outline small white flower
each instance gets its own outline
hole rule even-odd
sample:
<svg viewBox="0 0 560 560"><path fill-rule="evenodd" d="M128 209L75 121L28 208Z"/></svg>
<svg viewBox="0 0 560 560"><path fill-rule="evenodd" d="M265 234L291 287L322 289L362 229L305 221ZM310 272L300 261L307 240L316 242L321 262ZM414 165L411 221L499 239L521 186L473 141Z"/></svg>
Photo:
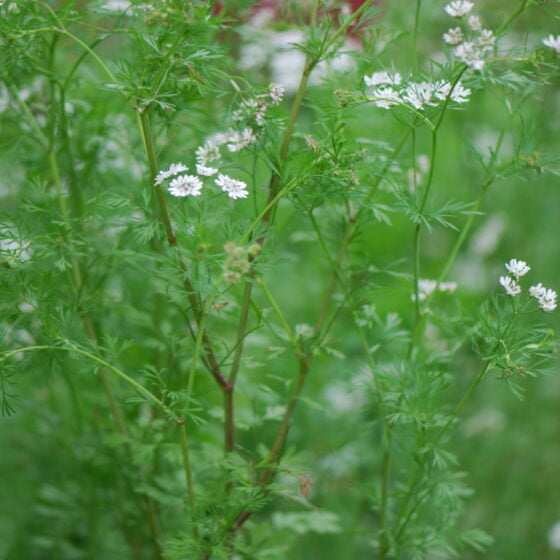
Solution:
<svg viewBox="0 0 560 560"><path fill-rule="evenodd" d="M195 196L200 196L203 184L199 178L193 175L181 175L171 180L169 187L169 193L174 196L178 197Z"/></svg>
<svg viewBox="0 0 560 560"><path fill-rule="evenodd" d="M554 310L557 306L557 294L554 290L543 287L541 283L540 283L535 286L530 286L529 292L532 297L536 298L538 302L540 307L545 311L549 312Z"/></svg>
<svg viewBox="0 0 560 560"><path fill-rule="evenodd" d="M196 156L197 162L201 165L205 166L209 163L220 160L221 158L221 154L219 149L219 145L209 141L208 140L205 144L197 148L196 152Z"/></svg>
<svg viewBox="0 0 560 560"><path fill-rule="evenodd" d="M197 164L196 166L197 174L199 175L208 177L213 175L217 173L218 169Z"/></svg>
<svg viewBox="0 0 560 560"><path fill-rule="evenodd" d="M285 90L284 86L280 84L274 83L269 84L269 95L271 99L273 104L276 105L280 104L283 98Z"/></svg>
<svg viewBox="0 0 560 560"><path fill-rule="evenodd" d="M479 31L482 29L482 25L481 21L479 17L475 15L471 15L468 19L468 25L472 31Z"/></svg>
<svg viewBox="0 0 560 560"><path fill-rule="evenodd" d="M423 109L427 105L435 106L438 103L431 100L434 92L434 84L426 82L422 82L420 83L411 83L406 88L403 95L403 100L411 104L415 108L419 110Z"/></svg>
<svg viewBox="0 0 560 560"><path fill-rule="evenodd" d="M260 96L256 99L250 99L246 104L246 109L251 117L253 118L258 126L265 126L265 118L268 107L268 103L264 100L269 97L265 94L264 96ZM243 120L244 116L244 112L242 111L238 114L238 118L235 120Z"/></svg>
<svg viewBox="0 0 560 560"><path fill-rule="evenodd" d="M503 286L505 290L508 295L513 296L518 295L521 291L521 287L517 284L515 280L508 276L501 276L499 282Z"/></svg>
<svg viewBox="0 0 560 560"><path fill-rule="evenodd" d="M454 0L444 7L447 14L453 17L461 17L465 15L473 9L474 3L467 0Z"/></svg>
<svg viewBox="0 0 560 560"><path fill-rule="evenodd" d="M529 288L529 292L530 296L531 296L538 299L542 297L546 292L546 288L543 287L541 283L538 283L538 284Z"/></svg>
<svg viewBox="0 0 560 560"><path fill-rule="evenodd" d="M241 133L232 130L227 145L228 150L232 152L236 152L243 149L252 143L256 141L256 137L253 131L249 128L245 128Z"/></svg>
<svg viewBox="0 0 560 560"><path fill-rule="evenodd" d="M516 259L512 259L507 263L505 265L506 268L518 281L521 276L523 276L528 273L531 269L525 261L519 261Z"/></svg>
<svg viewBox="0 0 560 560"><path fill-rule="evenodd" d="M373 100L376 106L385 109L389 109L391 106L400 104L402 101L398 93L392 89L387 87L377 89L372 92L372 97L377 98Z"/></svg>
<svg viewBox="0 0 560 560"><path fill-rule="evenodd" d="M435 84L434 89L434 97L442 101L443 101L450 95L451 100L457 103L464 103L469 101L468 97L471 93L471 89L465 88L459 81L455 86L451 93L451 83L442 81Z"/></svg>
<svg viewBox="0 0 560 560"><path fill-rule="evenodd" d="M167 170L163 170L158 173L154 180L154 185L160 185L164 181L170 177L174 176L180 173L188 170L188 167L181 163L175 163L170 165L170 166Z"/></svg>
<svg viewBox="0 0 560 560"><path fill-rule="evenodd" d="M546 38L542 41L544 45L549 47L553 49L560 55L560 35L555 38L552 34Z"/></svg>
<svg viewBox="0 0 560 560"><path fill-rule="evenodd" d="M398 73L391 74L385 71L380 71L371 75L371 77L365 76L364 80L367 86L375 86L387 84L391 85L396 86L400 85L402 81L402 76Z"/></svg>
<svg viewBox="0 0 560 560"><path fill-rule="evenodd" d="M496 39L492 30L481 30L480 34L475 43L479 47L484 51L492 50L494 46Z"/></svg>
<svg viewBox="0 0 560 560"><path fill-rule="evenodd" d="M235 199L242 198L246 198L249 194L246 188L246 183L232 178L224 174L219 174L215 182L222 190L227 193L230 198Z"/></svg>
<svg viewBox="0 0 560 560"><path fill-rule="evenodd" d="M557 306L557 294L554 290L548 289L543 296L539 299L539 303L541 307L544 311L553 311Z"/></svg>
<svg viewBox="0 0 560 560"><path fill-rule="evenodd" d="M479 50L475 48L474 44L471 42L464 42L464 43L455 48L453 52L456 57L460 59L463 63L472 68L476 70L481 70L484 66L484 60L481 59L481 54Z"/></svg>
<svg viewBox="0 0 560 560"><path fill-rule="evenodd" d="M421 302L426 299L436 289L437 283L435 280L425 279L418 279L418 298Z"/></svg>
<svg viewBox="0 0 560 560"><path fill-rule="evenodd" d="M448 30L443 36L443 40L448 44L452 45L456 45L460 43L464 40L464 36L461 28L457 27Z"/></svg>
<svg viewBox="0 0 560 560"><path fill-rule="evenodd" d="M471 90L463 87L460 82L455 85L455 87L451 93L451 100L457 103L464 103L469 101L469 97L471 94Z"/></svg>

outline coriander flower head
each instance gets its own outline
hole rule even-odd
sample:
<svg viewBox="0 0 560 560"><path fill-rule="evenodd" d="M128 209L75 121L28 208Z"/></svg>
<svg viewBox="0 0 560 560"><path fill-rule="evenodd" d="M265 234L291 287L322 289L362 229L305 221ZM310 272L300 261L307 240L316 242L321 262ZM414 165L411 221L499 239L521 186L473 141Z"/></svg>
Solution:
<svg viewBox="0 0 560 560"><path fill-rule="evenodd" d="M222 191L227 193L230 198L235 199L242 198L246 198L249 194L246 188L246 183L232 178L227 175L223 174L219 174L215 182L217 186L221 187Z"/></svg>
<svg viewBox="0 0 560 560"><path fill-rule="evenodd" d="M459 18L465 15L473 9L474 3L467 0L454 0L444 7L444 9L448 15Z"/></svg>
<svg viewBox="0 0 560 560"><path fill-rule="evenodd" d="M453 54L458 58L465 64L475 70L481 70L484 66L485 62L481 57L481 51L475 47L475 46L472 42L466 41L454 49Z"/></svg>
<svg viewBox="0 0 560 560"><path fill-rule="evenodd" d="M526 262L515 259L511 259L505 266L509 273L511 273L516 279L518 281L520 277L524 275L532 269L528 266Z"/></svg>
<svg viewBox="0 0 560 560"><path fill-rule="evenodd" d="M271 100L272 104L276 105L280 104L283 98L285 92L285 88L282 84L272 83L269 86L269 96Z"/></svg>
<svg viewBox="0 0 560 560"><path fill-rule="evenodd" d="M551 48L555 50L558 55L560 55L560 36L559 34L556 38L551 34L546 38L542 41L544 45Z"/></svg>
<svg viewBox="0 0 560 560"><path fill-rule="evenodd" d="M197 163L204 166L211 162L221 160L221 155L219 147L221 144L216 144L211 141L207 141L204 145L198 147L195 153L196 155Z"/></svg>
<svg viewBox="0 0 560 560"><path fill-rule="evenodd" d="M209 167L203 165L197 164L196 166L197 174L199 175L208 177L213 175L217 173L218 169L217 168Z"/></svg>
<svg viewBox="0 0 560 560"><path fill-rule="evenodd" d="M539 305L543 310L548 312L554 310L557 306L557 293L553 290L545 288L540 282L539 284L530 287L529 291L530 295L536 299Z"/></svg>
<svg viewBox="0 0 560 560"><path fill-rule="evenodd" d="M517 284L515 280L508 276L501 276L499 281L506 291L507 295L514 296L518 295L521 291L521 287Z"/></svg>
<svg viewBox="0 0 560 560"><path fill-rule="evenodd" d="M492 50L496 41L496 38L492 30L484 29L480 31L479 36L476 40L475 43L483 52Z"/></svg>
<svg viewBox="0 0 560 560"><path fill-rule="evenodd" d="M387 84L391 85L396 86L400 85L402 81L402 76L397 72L391 74L385 71L374 72L370 77L366 76L365 75L364 80L367 86L375 86Z"/></svg>
<svg viewBox="0 0 560 560"><path fill-rule="evenodd" d="M448 44L453 45L457 45L464 41L464 36L462 31L460 27L456 27L448 30L443 36L443 40Z"/></svg>
<svg viewBox="0 0 560 560"><path fill-rule="evenodd" d="M169 187L169 193L174 196L178 197L195 196L200 196L203 184L199 178L193 175L181 175L171 180Z"/></svg>
<svg viewBox="0 0 560 560"><path fill-rule="evenodd" d="M468 19L468 25L472 31L481 31L482 27L482 23L479 17L475 15L471 15Z"/></svg>
<svg viewBox="0 0 560 560"><path fill-rule="evenodd" d="M183 172L188 170L188 167L181 163L173 163L167 170L163 170L159 172L156 176L154 180L154 185L158 186L164 181L169 178Z"/></svg>
<svg viewBox="0 0 560 560"><path fill-rule="evenodd" d="M389 87L385 87L374 90L372 93L372 97L375 98L374 102L376 106L384 109L388 109L392 106L397 105L402 103L399 93L395 91Z"/></svg>

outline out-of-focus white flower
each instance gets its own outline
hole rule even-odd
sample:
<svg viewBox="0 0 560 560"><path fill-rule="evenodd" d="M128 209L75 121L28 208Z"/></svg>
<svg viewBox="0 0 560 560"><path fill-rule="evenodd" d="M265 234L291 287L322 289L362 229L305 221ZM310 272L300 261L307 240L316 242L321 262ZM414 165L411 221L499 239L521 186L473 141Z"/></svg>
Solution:
<svg viewBox="0 0 560 560"><path fill-rule="evenodd" d="M209 163L220 160L221 158L221 154L219 148L219 144L208 141L203 145L198 147L195 153L198 164L205 166Z"/></svg>
<svg viewBox="0 0 560 560"><path fill-rule="evenodd" d="M461 83L456 83L455 87L451 93L451 100L457 103L464 103L469 101L469 97L471 94L471 90L467 88L463 87Z"/></svg>
<svg viewBox="0 0 560 560"><path fill-rule="evenodd" d="M181 163L173 163L167 170L163 170L159 172L155 178L154 183L156 185L160 185L162 182L171 177L188 170L188 167Z"/></svg>
<svg viewBox="0 0 560 560"><path fill-rule="evenodd" d="M452 293L456 291L458 286L456 282L455 282L449 281L451 282L443 282L439 283L438 288L440 291L444 292L448 292Z"/></svg>
<svg viewBox="0 0 560 560"><path fill-rule="evenodd" d="M481 21L479 17L475 15L471 15L468 19L468 25L472 31L479 31L482 29L482 25Z"/></svg>
<svg viewBox="0 0 560 560"><path fill-rule="evenodd" d="M533 286L530 287L529 292L531 296L536 298L538 299L542 297L546 292L546 288L542 287L542 283L538 283L537 285Z"/></svg>
<svg viewBox="0 0 560 560"><path fill-rule="evenodd" d="M230 198L235 199L242 198L246 198L249 194L246 188L246 183L232 178L224 174L219 174L215 182L222 190L227 193Z"/></svg>
<svg viewBox="0 0 560 560"><path fill-rule="evenodd" d="M275 33L272 37L271 51L273 54L270 60L270 65L272 80L273 82L283 84L288 92L295 92L299 85L300 80L305 64L305 54L300 51L294 49L293 45L301 42L305 40L304 34L298 30L287 30L281 32Z"/></svg>
<svg viewBox="0 0 560 560"><path fill-rule="evenodd" d="M285 92L285 88L282 84L272 83L269 86L269 96L273 104L276 105L280 104L283 98Z"/></svg>
<svg viewBox="0 0 560 560"><path fill-rule="evenodd" d="M492 30L481 30L479 35L475 42L476 46L480 47L484 53L484 51L492 50L494 46L496 39L494 34Z"/></svg>
<svg viewBox="0 0 560 560"><path fill-rule="evenodd" d="M365 75L364 80L367 86L375 86L387 84L397 86L402 83L402 76L397 72L391 74L385 71L374 72L370 77L366 76Z"/></svg>
<svg viewBox="0 0 560 560"><path fill-rule="evenodd" d="M227 145L227 149L232 152L236 152L243 149L252 143L256 141L256 137L253 131L249 128L245 128L242 132L231 130Z"/></svg>
<svg viewBox="0 0 560 560"><path fill-rule="evenodd" d="M461 17L465 15L473 9L474 3L467 0L454 0L444 7L447 14L453 17Z"/></svg>
<svg viewBox="0 0 560 560"><path fill-rule="evenodd" d="M438 284L436 280L426 279L418 279L418 297L419 301L423 301L427 299L436 289L439 291L452 293L456 291L458 286L456 282L442 282ZM414 294L412 299L414 300Z"/></svg>
<svg viewBox="0 0 560 560"><path fill-rule="evenodd" d="M387 87L377 89L372 92L372 97L375 98L374 101L375 105L379 107L384 109L388 109L392 106L397 105L402 103L399 93L392 89Z"/></svg>
<svg viewBox="0 0 560 560"><path fill-rule="evenodd" d="M481 57L481 53L475 46L472 42L465 42L460 45L454 49L454 55L458 58L465 64L470 67L476 70L481 70L484 66L485 62Z"/></svg>
<svg viewBox="0 0 560 560"><path fill-rule="evenodd" d="M560 35L555 38L552 34L546 38L542 41L544 45L549 47L553 49L560 55Z"/></svg>
<svg viewBox="0 0 560 560"><path fill-rule="evenodd" d="M548 533L548 539L550 548L554 550L560 550L560 520L551 527Z"/></svg>
<svg viewBox="0 0 560 560"><path fill-rule="evenodd" d="M505 220L500 216L493 216L485 223L480 228L473 236L470 247L472 251L476 254L483 256L492 254L497 248L501 237L506 228Z"/></svg>
<svg viewBox="0 0 560 560"><path fill-rule="evenodd" d="M29 241L24 240L13 227L9 225L7 226L0 226L0 261L17 262L22 262L29 261L32 255Z"/></svg>
<svg viewBox="0 0 560 560"><path fill-rule="evenodd" d="M461 28L457 27L448 30L443 36L443 40L448 44L452 45L456 45L460 43L464 40L464 36Z"/></svg>
<svg viewBox="0 0 560 560"><path fill-rule="evenodd" d="M193 175L181 175L171 180L169 187L169 193L174 196L178 197L195 196L200 196L203 185L202 181L197 177Z"/></svg>
<svg viewBox="0 0 560 560"><path fill-rule="evenodd" d="M213 175L217 173L218 169L216 168L208 167L198 164L196 166L197 174L199 175L208 177Z"/></svg>
<svg viewBox="0 0 560 560"><path fill-rule="evenodd" d="M517 284L515 280L508 276L501 276L499 282L503 286L505 290L508 295L513 296L518 295L521 291L521 287Z"/></svg>
<svg viewBox="0 0 560 560"><path fill-rule="evenodd" d="M101 7L103 10L117 12L121 12L127 10L131 7L131 2L127 0L107 0Z"/></svg>
<svg viewBox="0 0 560 560"><path fill-rule="evenodd" d="M540 282L539 284L530 287L529 292L531 296L535 298L538 302L540 307L545 311L553 311L557 306L557 293L553 290L545 288Z"/></svg>
<svg viewBox="0 0 560 560"><path fill-rule="evenodd" d="M516 259L512 259L507 263L505 265L506 268L518 281L521 276L523 276L528 273L531 269L525 261L521 261Z"/></svg>

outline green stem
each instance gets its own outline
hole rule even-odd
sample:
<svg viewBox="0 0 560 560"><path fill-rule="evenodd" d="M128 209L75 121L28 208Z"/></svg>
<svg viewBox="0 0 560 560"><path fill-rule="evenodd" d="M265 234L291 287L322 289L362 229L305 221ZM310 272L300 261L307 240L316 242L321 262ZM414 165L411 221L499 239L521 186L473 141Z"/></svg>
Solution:
<svg viewBox="0 0 560 560"><path fill-rule="evenodd" d="M418 70L418 59L417 42L419 23L421 7L422 0L416 0L416 6L414 24L413 32L412 49L412 58L414 62L414 72L416 73Z"/></svg>
<svg viewBox="0 0 560 560"><path fill-rule="evenodd" d="M301 352L298 344L293 332L279 306L269 289L267 284L263 277L258 278L259 284L269 303L274 311L280 322L296 354L296 356L301 357Z"/></svg>
<svg viewBox="0 0 560 560"><path fill-rule="evenodd" d="M194 516L195 509L196 505L194 488L192 472L189 449L188 438L185 423L182 421L178 423L179 433L179 438L183 462L185 477L187 486L188 500L189 507L191 511L191 515ZM193 519L192 526L193 535L197 538L198 532Z"/></svg>
<svg viewBox="0 0 560 560"><path fill-rule="evenodd" d="M136 113L139 124L139 129L141 133L143 143L148 160L151 178L153 182L158 172L154 144L149 121L148 108L138 109ZM162 221L165 229L167 238L169 245L173 246L177 246L177 240L173 230L165 198L162 190L161 185L154 185L154 188L161 214Z"/></svg>
<svg viewBox="0 0 560 560"><path fill-rule="evenodd" d="M237 376L240 368L243 351L251 300L252 288L252 276L245 281L244 291L237 334L236 347L230 372L229 383L232 389L224 393L225 416L224 431L226 452L232 452L235 447L235 429L234 406L234 392Z"/></svg>

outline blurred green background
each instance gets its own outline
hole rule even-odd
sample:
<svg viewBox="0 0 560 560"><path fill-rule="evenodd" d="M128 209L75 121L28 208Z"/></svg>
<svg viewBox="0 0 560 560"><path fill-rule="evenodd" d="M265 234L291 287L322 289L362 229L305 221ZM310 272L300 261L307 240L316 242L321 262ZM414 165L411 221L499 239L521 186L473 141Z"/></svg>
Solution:
<svg viewBox="0 0 560 560"><path fill-rule="evenodd" d="M79 378L79 402L74 400L65 360L54 357L45 369L45 358L36 357L15 378L18 397L14 404L18 414L0 420L0 557L7 560L100 558L90 535L112 535L111 517L102 514L114 506L104 487L112 484L110 459L96 456L98 441L106 437L107 409L97 393L97 379L72 365ZM531 280L560 291L560 167L554 161L560 151L560 81L557 77L520 103L519 92L488 84L474 93L470 103L449 112L442 128L433 194L436 199L474 201L485 175L476 152L487 152L510 117L505 100L517 109L505 134L500 160L517 153L543 155L543 169L496 181L490 188L449 279L459 282L458 300L470 306L499 290L497 279L510 257L525 260L532 266ZM525 399L520 403L500 381L489 375L463 412L464 420L454 432L447 447L457 455L472 492L463 525L481 527L496 539L486 553L464 552L464 559L515 560L560 558L560 549L551 549L548 533L560 519L560 381L557 364L545 375L524 381ZM333 332L331 345L347 359L317 359L305 389L306 402L298 408L288 447L288 460L300 466L314 482L311 502L339 516L342 529L291 535L288 558L371 558L361 533L370 516L363 499L364 486L380 462L379 437L369 409L352 387L364 364L361 348L346 326L347 316ZM138 135L119 95L99 86L103 82L91 60L82 67L80 82L71 91L73 142L82 165L80 176L92 198L107 189L125 196L143 189L146 171ZM281 206L275 258L279 268L265 275L291 326L313 322L329 271L328 263L309 234L309 224L288 204ZM376 222L363 228L349 266L377 268L367 293L381 315L397 312L409 328L413 315L409 281L388 273L411 274L412 225L404 215L391 214L391 226ZM388 67L404 73L412 68L413 2L385 2L372 25L380 38L375 56L356 55L356 67L310 88L309 96L317 106L336 106L333 89L360 90L361 76ZM276 400L271 397L269 409L264 387L290 377L296 363L286 353L270 359L274 339L256 331L247 341L247 360L239 386L238 413L243 429L240 445L251 447L273 435ZM22 216L21 202L26 190L41 185L46 164L21 136L17 115L6 105L0 115L0 203L4 219ZM230 97L198 100L176 116L167 139L160 145L162 157L174 161L190 155L212 129L214 114L226 114ZM145 281L136 269L123 269L120 284L108 288L124 294L98 303L106 314L106 330L118 337L151 336L139 326L150 310L127 305L140 300ZM529 7L502 42L530 51L538 47L543 37L560 32L559 2L545 2ZM388 113L369 104L345 109L345 136L395 144L403 127ZM423 1L418 38L419 69L429 71L428 59L442 55L441 35L450 25L439 1ZM458 233L437 227L422 236L422 277L436 278ZM496 1L478 2L477 9L486 26L493 28L518 7L516 2ZM201 400L208 406L207 421L219 416L220 394L202 373L196 381ZM455 370L448 402L457 402L475 371L466 355ZM219 425L205 425L195 434L195 461L206 453L205 445L219 445ZM115 63L128 47L127 39L118 35L97 48L102 57ZM22 320L22 327L5 329L7 348L27 344L32 324ZM317 126L318 111L307 104L298 131L325 137ZM149 352L134 346L124 354L128 367L141 367ZM103 254L103 226L119 214L114 207L101 220L94 248ZM394 181L406 181L406 166L412 166L413 154L407 147L400 159L403 173L395 173ZM416 154L429 154L429 137L422 131L417 134ZM330 237L337 239L339 226L326 212L324 223ZM253 86L267 85L259 70L247 72L246 77ZM215 327L229 334L228 318L236 315L234 306ZM46 90L39 84L29 99L41 104ZM545 321L559 328L558 313L551 313ZM298 510L288 498L278 509ZM68 43L67 58L73 61L77 50ZM19 80L32 89L33 74ZM197 466L196 476L204 480L204 466ZM2 308L8 313L8 283ZM359 531L352 531L353 520L360 519ZM57 62L61 69L69 62L62 56ZM120 313L110 314L113 299ZM123 553L115 543L114 559Z"/></svg>

